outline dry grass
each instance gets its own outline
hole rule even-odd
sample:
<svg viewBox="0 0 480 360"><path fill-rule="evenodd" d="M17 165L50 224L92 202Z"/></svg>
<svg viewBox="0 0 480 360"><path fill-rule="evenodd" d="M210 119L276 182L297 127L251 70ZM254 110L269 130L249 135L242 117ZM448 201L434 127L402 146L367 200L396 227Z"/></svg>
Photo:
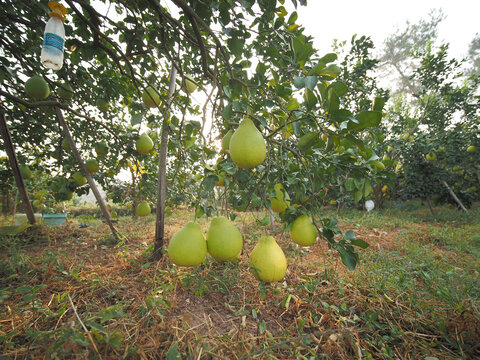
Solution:
<svg viewBox="0 0 480 360"><path fill-rule="evenodd" d="M80 230L75 219L65 227L43 229L43 233L23 236L21 249L0 254L6 277L0 281L0 343L2 355L8 358L100 358L105 359L136 358L151 359L176 358L267 359L316 358L339 359L361 359L371 357L378 359L416 359L431 356L454 359L473 358L479 355L480 331L478 312L460 310L432 300L424 306L437 307L434 311L420 313L404 293L373 291L367 280L371 269L360 264L355 273L349 273L335 254L321 240L307 250L292 245L288 235L279 233L275 237L289 258L289 269L283 282L269 285L259 284L249 272L247 254L251 251L257 238L269 230L258 226L249 215L241 215L235 222L245 236L244 250L239 263L218 263L209 258L203 265L195 268L179 268L170 264L166 255L159 263L151 263L150 258L154 227L153 218L136 220L122 218L118 225L129 241L124 244L114 244L106 226L98 222ZM354 229L357 234L371 244L371 248L362 252L361 257L371 259L382 254L403 249L405 227L386 230L342 223L342 230ZM180 209L167 219L167 240L192 218L186 209ZM445 325L446 334L439 330L432 313L449 320ZM464 344L465 351L456 349L454 344ZM206 231L209 223L202 219L201 226Z"/></svg>

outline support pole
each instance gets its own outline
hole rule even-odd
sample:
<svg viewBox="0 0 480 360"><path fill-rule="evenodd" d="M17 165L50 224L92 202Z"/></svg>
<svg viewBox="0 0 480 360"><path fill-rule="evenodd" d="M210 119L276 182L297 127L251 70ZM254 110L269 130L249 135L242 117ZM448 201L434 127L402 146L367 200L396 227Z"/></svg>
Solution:
<svg viewBox="0 0 480 360"><path fill-rule="evenodd" d="M22 174L21 173L15 151L6 120L5 113L2 112L0 118L0 129L3 140L4 140L5 148L11 166L18 190L25 207L27 218L30 224L35 224L35 219L33 209L31 204L29 200Z"/></svg>
<svg viewBox="0 0 480 360"><path fill-rule="evenodd" d="M111 220L110 214L102 197L92 177L88 171L86 167L85 163L81 157L79 152L73 139L71 133L62 113L61 109L59 107L55 107L56 116L58 121L69 144L75 158L79 166L82 173L86 178L91 189L95 197L103 215L114 236L117 241L119 240L118 232L115 228Z"/></svg>
<svg viewBox="0 0 480 360"><path fill-rule="evenodd" d="M161 251L164 243L165 226L165 211L166 189L166 168L168 144L169 116L164 116L162 123L161 143L159 157L159 163L157 183L156 221L155 234L155 238L153 258L157 261L161 259L162 255ZM166 107L164 113L168 114L173 99L173 95L175 88L175 83L177 70L172 62L170 73L170 77L168 93Z"/></svg>
<svg viewBox="0 0 480 360"><path fill-rule="evenodd" d="M463 210L466 212L468 212L468 211L457 196L456 195L447 183L443 179L442 183L447 189L448 190L450 194L461 208Z"/></svg>

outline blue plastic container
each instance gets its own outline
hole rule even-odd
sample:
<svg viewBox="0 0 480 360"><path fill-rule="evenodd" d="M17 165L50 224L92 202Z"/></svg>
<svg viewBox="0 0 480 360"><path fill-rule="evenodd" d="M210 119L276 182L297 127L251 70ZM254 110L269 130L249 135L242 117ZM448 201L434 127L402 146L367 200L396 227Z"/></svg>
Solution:
<svg viewBox="0 0 480 360"><path fill-rule="evenodd" d="M43 214L43 216L44 224L48 226L57 226L65 224L67 216L66 214Z"/></svg>

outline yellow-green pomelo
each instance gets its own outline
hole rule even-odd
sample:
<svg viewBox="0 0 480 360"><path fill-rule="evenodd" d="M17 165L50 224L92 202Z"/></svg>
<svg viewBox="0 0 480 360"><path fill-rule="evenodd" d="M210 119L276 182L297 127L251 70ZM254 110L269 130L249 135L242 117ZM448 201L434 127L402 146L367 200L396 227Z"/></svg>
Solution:
<svg viewBox="0 0 480 360"><path fill-rule="evenodd" d="M86 184L87 180L82 174L82 173L78 171L72 174L73 181L74 179L75 181L78 186L82 186Z"/></svg>
<svg viewBox="0 0 480 360"><path fill-rule="evenodd" d="M96 105L99 110L103 112L105 112L109 110L110 105L108 101L104 99L100 98L96 100Z"/></svg>
<svg viewBox="0 0 480 360"><path fill-rule="evenodd" d="M264 138L260 132L249 118L245 118L241 122L239 126L231 137L229 147L231 157L238 167L243 168L252 168L263 163L266 156L266 146Z"/></svg>
<svg viewBox="0 0 480 360"><path fill-rule="evenodd" d="M72 150L71 149L70 143L69 143L67 138L63 138L62 143L62 148L66 151L68 152Z"/></svg>
<svg viewBox="0 0 480 360"><path fill-rule="evenodd" d="M149 86L143 91L142 96L142 100L145 106L147 107L154 108L160 105L161 100L160 99L160 95L158 90L151 86Z"/></svg>
<svg viewBox="0 0 480 360"><path fill-rule="evenodd" d="M476 147L475 145L471 145L467 148L467 152L472 153L476 152Z"/></svg>
<svg viewBox="0 0 480 360"><path fill-rule="evenodd" d="M274 282L282 280L286 273L287 265L287 261L283 251L272 236L263 236L258 242L250 254L250 260L249 262L251 270L256 277L265 282Z"/></svg>
<svg viewBox="0 0 480 360"><path fill-rule="evenodd" d="M94 145L94 149L96 153L99 158L104 158L108 152L109 149L107 144L106 143L102 141L102 142L97 143Z"/></svg>
<svg viewBox="0 0 480 360"><path fill-rule="evenodd" d="M436 160L436 155L435 153L431 154L433 153L428 153L426 156L426 160L428 161L432 161Z"/></svg>
<svg viewBox="0 0 480 360"><path fill-rule="evenodd" d="M141 217L146 216L147 216L151 213L151 209L147 201L146 200L142 200L138 205L136 209L136 215Z"/></svg>
<svg viewBox="0 0 480 360"><path fill-rule="evenodd" d="M57 89L57 94L62 98L66 100L70 100L73 98L74 92L72 86L67 82L63 82L65 83L60 84Z"/></svg>
<svg viewBox="0 0 480 360"><path fill-rule="evenodd" d="M50 89L48 84L43 77L39 76L40 75L36 75L28 79L25 83L25 92L30 96L38 100L42 100L47 98L50 93Z"/></svg>
<svg viewBox="0 0 480 360"><path fill-rule="evenodd" d="M194 81L194 79L190 76L186 74L185 75L184 77L185 87L182 87L186 92L190 94L194 92L196 90L197 86Z"/></svg>
<svg viewBox="0 0 480 360"><path fill-rule="evenodd" d="M152 149L154 145L153 141L151 139L146 133L140 135L136 142L136 150L141 154L148 154Z"/></svg>
<svg viewBox="0 0 480 360"><path fill-rule="evenodd" d="M309 216L305 215L301 215L293 222L292 227L290 231L290 235L293 241L297 244L301 246L309 246L315 243L317 235L317 230L315 226L312 222Z"/></svg>
<svg viewBox="0 0 480 360"><path fill-rule="evenodd" d="M241 250L243 245L242 235L236 226L231 223L227 218L222 216L212 219L206 238L208 251L215 260L225 261L234 259Z"/></svg>
<svg viewBox="0 0 480 360"><path fill-rule="evenodd" d="M180 266L196 266L201 264L205 257L207 252L207 244L203 235L200 227L197 223L189 222L173 236L169 243L167 251L171 262Z"/></svg>
<svg viewBox="0 0 480 360"><path fill-rule="evenodd" d="M117 218L118 215L116 211L114 209L110 214L112 218Z"/></svg>
<svg viewBox="0 0 480 360"><path fill-rule="evenodd" d="M217 175L218 179L219 179L215 185L216 186L225 186L225 178L223 176L219 175Z"/></svg>
<svg viewBox="0 0 480 360"><path fill-rule="evenodd" d="M231 130L229 130L222 139L221 143L222 147L222 151L224 151L229 150L230 142L231 138L233 134L233 131Z"/></svg>
<svg viewBox="0 0 480 360"><path fill-rule="evenodd" d="M275 196L274 198L270 197L271 206L272 210L278 213L282 213L283 212L287 209L290 204L290 199L288 193L285 192L282 185L280 184L275 184L274 188L275 192Z"/></svg>
<svg viewBox="0 0 480 360"><path fill-rule="evenodd" d="M99 164L97 160L93 159L90 159L85 162L85 164L87 169L90 174L92 175L99 170Z"/></svg>
<svg viewBox="0 0 480 360"><path fill-rule="evenodd" d="M28 166L24 165L20 165L20 170L21 174L24 179L30 179L32 176L33 175L31 170L30 170Z"/></svg>

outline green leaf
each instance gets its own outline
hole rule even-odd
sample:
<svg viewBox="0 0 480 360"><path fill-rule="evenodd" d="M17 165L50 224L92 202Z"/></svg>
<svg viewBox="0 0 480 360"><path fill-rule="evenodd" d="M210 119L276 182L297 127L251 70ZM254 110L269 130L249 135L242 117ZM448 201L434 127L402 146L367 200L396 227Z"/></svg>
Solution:
<svg viewBox="0 0 480 360"><path fill-rule="evenodd" d="M87 321L86 324L87 325L96 330L104 334L107 334L107 332L105 328L100 324L94 321Z"/></svg>
<svg viewBox="0 0 480 360"><path fill-rule="evenodd" d="M364 189L364 194L365 198L373 191L371 185L370 180L368 179L365 180Z"/></svg>
<svg viewBox="0 0 480 360"><path fill-rule="evenodd" d="M217 176L218 175L209 175L204 179L204 183L203 184L206 191L209 192L213 190L215 185L219 180Z"/></svg>
<svg viewBox="0 0 480 360"><path fill-rule="evenodd" d="M225 120L231 120L232 116L232 104L228 104L223 110L222 115Z"/></svg>
<svg viewBox="0 0 480 360"><path fill-rule="evenodd" d="M318 61L325 64L335 61L338 57L337 54L333 53L329 53L325 55Z"/></svg>
<svg viewBox="0 0 480 360"><path fill-rule="evenodd" d="M266 226L270 224L270 218L268 215L266 216L261 220L258 220L257 218L257 222L263 226Z"/></svg>
<svg viewBox="0 0 480 360"><path fill-rule="evenodd" d="M295 76L293 82L294 86L298 89L304 88L305 86L305 78L297 76Z"/></svg>
<svg viewBox="0 0 480 360"><path fill-rule="evenodd" d="M291 25L295 23L298 17L298 15L296 11L294 11L290 16L288 20L288 24Z"/></svg>
<svg viewBox="0 0 480 360"><path fill-rule="evenodd" d="M26 293L32 291L32 287L30 286L28 286L24 285L26 286L21 286L15 289L15 292L20 293Z"/></svg>
<svg viewBox="0 0 480 360"><path fill-rule="evenodd" d="M369 163L380 170L385 170L385 166L381 161L377 160L372 160L374 161L370 161Z"/></svg>
<svg viewBox="0 0 480 360"><path fill-rule="evenodd" d="M143 115L140 113L136 114L132 114L131 117L131 125L133 126L141 123L143 118Z"/></svg>
<svg viewBox="0 0 480 360"><path fill-rule="evenodd" d="M292 111L298 109L300 105L298 101L294 98L292 97L287 103L285 106L288 111Z"/></svg>
<svg viewBox="0 0 480 360"><path fill-rule="evenodd" d="M331 83L328 88L333 88L337 96L340 97L345 94L348 93L349 90L346 84L340 81L336 81L332 83Z"/></svg>
<svg viewBox="0 0 480 360"><path fill-rule="evenodd" d="M317 98L314 92L309 89L305 89L304 98L307 109L309 109L309 110L313 108L317 102Z"/></svg>
<svg viewBox="0 0 480 360"><path fill-rule="evenodd" d="M343 263L351 272L355 269L358 259L358 254L352 251L345 249L341 244L337 244L337 249L340 254Z"/></svg>
<svg viewBox="0 0 480 360"><path fill-rule="evenodd" d="M333 88L329 88L327 94L327 102L326 100L327 112L330 113L331 113L339 109L340 102L338 97L335 92Z"/></svg>
<svg viewBox="0 0 480 360"><path fill-rule="evenodd" d="M357 131L365 129L369 127L375 127L379 125L381 121L382 117L382 113L378 111L361 111L356 117L359 123L355 124L352 122L349 123L349 129L351 130L355 130Z"/></svg>
<svg viewBox="0 0 480 360"><path fill-rule="evenodd" d="M356 204L358 202L362 199L363 195L363 191L360 190L356 190L354 194L354 200Z"/></svg>
<svg viewBox="0 0 480 360"><path fill-rule="evenodd" d="M351 191L355 189L354 178L351 178L351 177L347 179L345 183L345 187L347 191Z"/></svg>
<svg viewBox="0 0 480 360"><path fill-rule="evenodd" d="M353 240L351 240L351 244L359 247L363 249L365 249L369 247L370 245L365 241L359 238Z"/></svg>
<svg viewBox="0 0 480 360"><path fill-rule="evenodd" d="M332 78L336 78L341 72L342 70L337 65L333 64L331 64L319 71L320 72L316 75L323 76L327 76Z"/></svg>
<svg viewBox="0 0 480 360"><path fill-rule="evenodd" d="M166 360L176 360L181 359L181 356L178 350L178 344L179 343L175 342L170 347L166 355Z"/></svg>
<svg viewBox="0 0 480 360"><path fill-rule="evenodd" d="M350 241L355 240L356 237L354 232L352 230L348 230L346 233L345 231L344 238L346 241Z"/></svg>
<svg viewBox="0 0 480 360"><path fill-rule="evenodd" d="M240 39L236 37L232 37L234 38L230 38L227 40L227 44L230 51L237 57L241 57L242 53L243 53L244 43L243 39Z"/></svg>
<svg viewBox="0 0 480 360"><path fill-rule="evenodd" d="M318 133L313 132L309 132L301 137L298 141L298 146L300 150L305 151L311 149L313 145L317 141L319 137Z"/></svg>
<svg viewBox="0 0 480 360"><path fill-rule="evenodd" d="M305 87L310 90L312 91L314 90L316 85L318 81L318 77L316 76L307 76L305 79Z"/></svg>
<svg viewBox="0 0 480 360"><path fill-rule="evenodd" d="M261 335L264 331L265 332L266 327L266 323L265 320L262 320L260 324L259 325L259 331Z"/></svg>
<svg viewBox="0 0 480 360"><path fill-rule="evenodd" d="M375 97L372 108L372 110L377 111L382 111L384 107L386 100L385 98L381 97Z"/></svg>

